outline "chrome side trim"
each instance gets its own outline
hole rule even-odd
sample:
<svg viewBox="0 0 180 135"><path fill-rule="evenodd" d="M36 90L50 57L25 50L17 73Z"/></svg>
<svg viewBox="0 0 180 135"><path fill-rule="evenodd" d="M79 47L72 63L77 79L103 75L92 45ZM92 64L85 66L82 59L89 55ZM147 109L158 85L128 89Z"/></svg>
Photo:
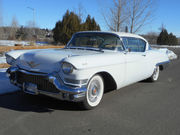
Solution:
<svg viewBox="0 0 180 135"><path fill-rule="evenodd" d="M170 63L169 59L168 61L161 62L156 64L156 66L162 65Z"/></svg>
<svg viewBox="0 0 180 135"><path fill-rule="evenodd" d="M63 82L68 85L80 87L85 86L87 85L88 79L80 80L73 80L66 78L65 79L64 77Z"/></svg>
<svg viewBox="0 0 180 135"><path fill-rule="evenodd" d="M65 85L61 85L63 84L58 81L60 80L56 80L58 79L54 76L50 75L49 74L48 79L49 81L53 83L56 87L58 89L63 92L74 93L74 94L84 92L87 90L86 87L81 87L77 88L79 87L73 88L71 88Z"/></svg>
<svg viewBox="0 0 180 135"><path fill-rule="evenodd" d="M162 69L161 67L160 70L163 70L167 68L170 62L171 61L164 61L166 62L157 63L156 66L158 66L162 65Z"/></svg>

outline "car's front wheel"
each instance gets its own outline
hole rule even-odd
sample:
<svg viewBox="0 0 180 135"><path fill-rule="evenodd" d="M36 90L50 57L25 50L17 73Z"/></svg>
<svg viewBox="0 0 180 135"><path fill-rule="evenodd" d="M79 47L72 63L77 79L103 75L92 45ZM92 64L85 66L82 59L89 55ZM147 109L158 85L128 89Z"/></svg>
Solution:
<svg viewBox="0 0 180 135"><path fill-rule="evenodd" d="M152 75L149 79L149 81L153 82L157 81L159 77L159 73L160 71L159 66L156 66L154 69L154 71Z"/></svg>
<svg viewBox="0 0 180 135"><path fill-rule="evenodd" d="M83 104L85 108L86 109L92 109L97 106L98 106L103 96L104 90L104 84L103 79L100 75L96 75L92 77L88 84L86 94L84 102L83 100Z"/></svg>

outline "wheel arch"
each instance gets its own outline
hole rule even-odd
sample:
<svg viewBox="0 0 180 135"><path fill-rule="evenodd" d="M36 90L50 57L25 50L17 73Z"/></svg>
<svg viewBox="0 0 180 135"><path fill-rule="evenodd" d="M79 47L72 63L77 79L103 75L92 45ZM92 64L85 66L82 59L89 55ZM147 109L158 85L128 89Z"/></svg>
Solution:
<svg viewBox="0 0 180 135"><path fill-rule="evenodd" d="M96 72L96 76L98 74L99 75L103 78L104 84L104 92L108 92L114 90L118 89L117 88L117 85L113 77L112 78L112 74L111 76L108 72L98 72L97 74Z"/></svg>
<svg viewBox="0 0 180 135"><path fill-rule="evenodd" d="M163 65L159 65L159 67L160 71L164 70L164 66Z"/></svg>
<svg viewBox="0 0 180 135"><path fill-rule="evenodd" d="M167 68L170 62L169 60L167 61L156 64L157 67L158 65L161 71Z"/></svg>

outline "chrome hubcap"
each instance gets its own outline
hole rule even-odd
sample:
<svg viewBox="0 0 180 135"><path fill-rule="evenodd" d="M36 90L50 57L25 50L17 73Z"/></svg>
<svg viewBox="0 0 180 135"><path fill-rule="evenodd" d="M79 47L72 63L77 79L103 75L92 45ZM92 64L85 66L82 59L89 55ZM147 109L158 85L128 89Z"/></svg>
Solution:
<svg viewBox="0 0 180 135"><path fill-rule="evenodd" d="M91 84L88 91L88 97L91 102L96 102L96 101L98 98L99 94L100 86L98 82L99 81L94 80Z"/></svg>
<svg viewBox="0 0 180 135"><path fill-rule="evenodd" d="M96 96L97 94L97 88L95 86L92 90L92 95Z"/></svg>
<svg viewBox="0 0 180 135"><path fill-rule="evenodd" d="M104 91L104 87L103 80L101 77L102 76L96 75L93 77L92 77L88 84L87 89L86 96L86 100L89 106L93 107L97 106L100 102L103 96Z"/></svg>

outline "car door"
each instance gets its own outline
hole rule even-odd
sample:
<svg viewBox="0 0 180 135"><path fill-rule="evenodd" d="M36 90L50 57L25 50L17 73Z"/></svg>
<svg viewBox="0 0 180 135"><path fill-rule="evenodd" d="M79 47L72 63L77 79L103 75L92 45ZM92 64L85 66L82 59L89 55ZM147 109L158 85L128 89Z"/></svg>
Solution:
<svg viewBox="0 0 180 135"><path fill-rule="evenodd" d="M127 84L130 84L144 79L147 78L148 74L148 69L149 71L148 64L148 59L145 49L146 51L146 42L141 39L135 38L124 37L123 40L124 46L127 47L125 48L130 50L125 52L126 56L126 75L125 79Z"/></svg>

